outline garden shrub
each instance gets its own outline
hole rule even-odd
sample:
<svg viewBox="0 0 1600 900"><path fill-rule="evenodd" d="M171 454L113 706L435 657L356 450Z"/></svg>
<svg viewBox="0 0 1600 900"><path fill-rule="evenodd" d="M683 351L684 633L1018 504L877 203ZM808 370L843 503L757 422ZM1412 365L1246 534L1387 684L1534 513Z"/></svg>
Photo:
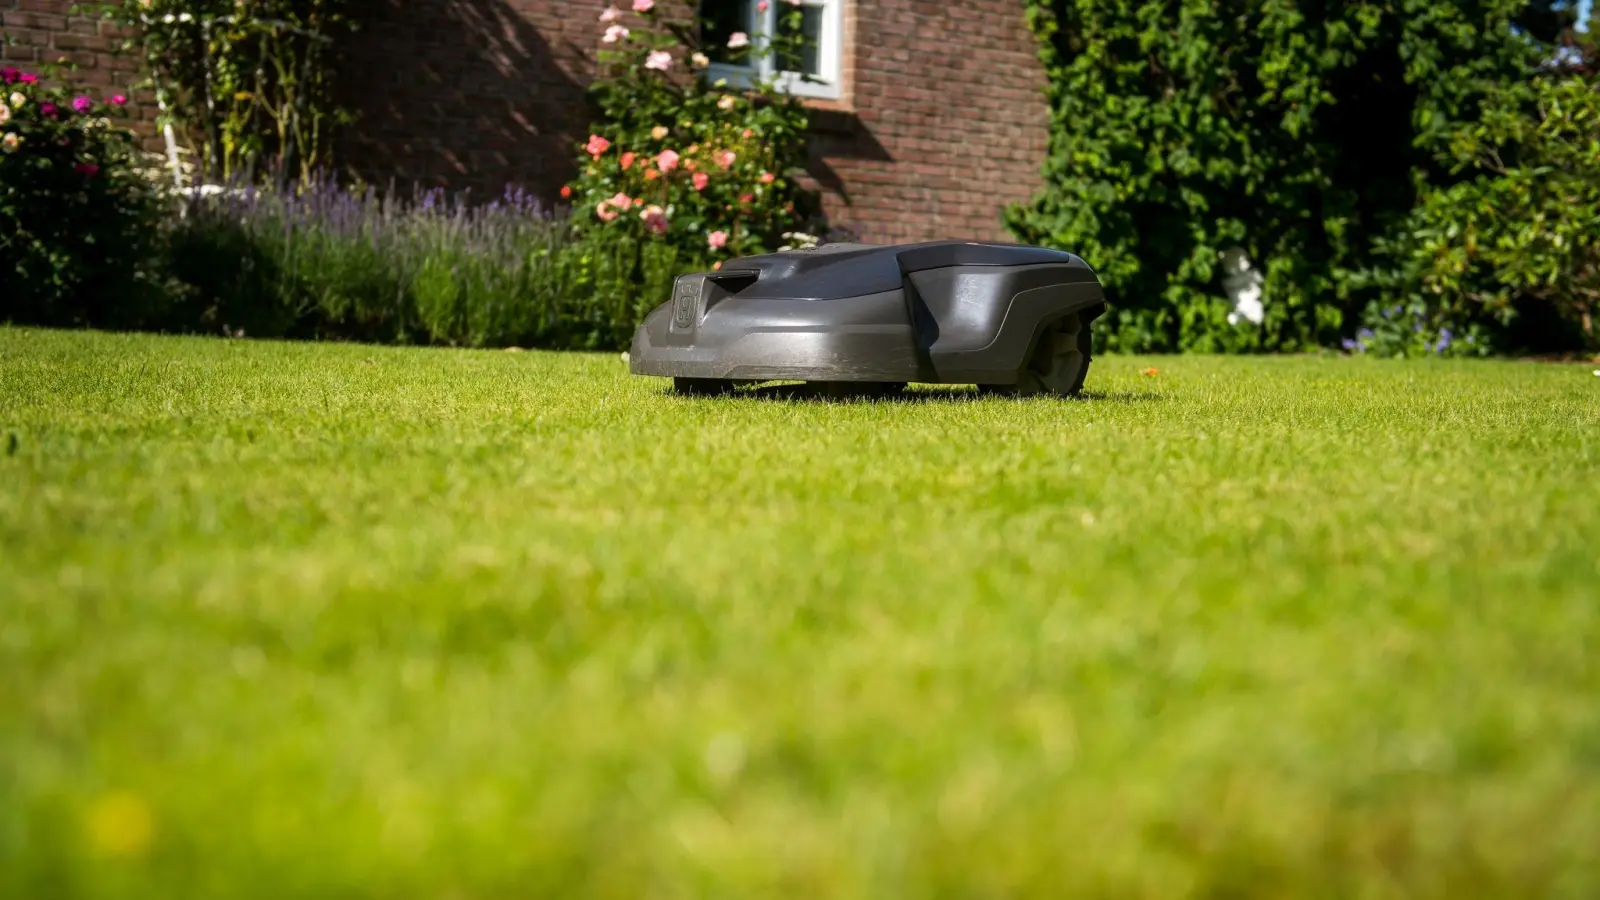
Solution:
<svg viewBox="0 0 1600 900"><path fill-rule="evenodd" d="M570 348L615 347L626 318L600 293L611 288L605 256L589 256L565 217L548 210L528 194L513 189L489 204L473 204L435 189L410 196L342 186L324 174L307 186L294 184L213 192L188 199L170 238L173 275L188 287L182 320L169 325L255 335L484 346L514 345Z"/></svg>
<svg viewBox="0 0 1600 900"><path fill-rule="evenodd" d="M38 74L7 67L0 71L0 277L4 277L4 291L0 293L0 321L58 326L122 327L154 315L166 297L159 257L159 224L164 208L158 191L141 169L144 163L133 135L107 118L126 100L122 97L97 98L68 91L53 77L49 87Z"/></svg>
<svg viewBox="0 0 1600 900"><path fill-rule="evenodd" d="M1459 333L1471 329L1471 351L1545 352L1600 348L1595 319L1600 309L1600 53L1592 39L1574 42L1566 59L1529 80L1501 87L1487 100L1480 120L1455 130L1441 158L1464 179L1427 189L1396 237L1380 242L1380 262L1372 277L1389 295L1410 298L1408 323L1387 336L1382 325L1394 317L1395 306L1378 300L1365 313L1365 329L1351 349L1394 355L1418 355L1461 347Z"/></svg>
<svg viewBox="0 0 1600 900"><path fill-rule="evenodd" d="M624 291L630 302L616 311L620 321L636 322L669 295L672 272L717 267L724 259L813 243L821 222L816 194L803 188L796 177L806 161L808 113L799 98L780 89L780 75L736 86L709 75L712 59L736 64L776 53L786 59L801 51L799 4L780 0L779 33L769 36L735 32L720 46L709 45L695 3L676 16L652 0L633 0L628 13L609 5L598 16L605 46L591 92L600 116L580 153L579 175L562 193L574 205L573 225L591 260L606 260L594 277Z"/></svg>
<svg viewBox="0 0 1600 900"><path fill-rule="evenodd" d="M1482 104L1502 86L1525 82L1571 15L1546 0L1371 4L1136 2L1132 7L1109 0L1029 0L1028 14L1047 73L1052 133L1043 189L1033 200L1007 210L1006 223L1020 240L1069 249L1092 262L1106 287L1112 310L1102 321L1107 350L1291 351L1336 344L1356 329L1355 318L1382 289L1360 275L1373 267L1379 242L1403 226L1421 190L1447 186L1454 178L1436 154L1461 128L1480 121ZM1224 295L1223 259L1240 251L1260 277L1263 301L1259 324L1237 314Z"/></svg>

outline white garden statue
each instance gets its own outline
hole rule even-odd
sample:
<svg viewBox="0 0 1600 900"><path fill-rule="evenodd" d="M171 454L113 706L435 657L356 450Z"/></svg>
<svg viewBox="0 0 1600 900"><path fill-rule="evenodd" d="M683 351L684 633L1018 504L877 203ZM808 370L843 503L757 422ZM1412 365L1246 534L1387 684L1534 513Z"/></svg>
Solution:
<svg viewBox="0 0 1600 900"><path fill-rule="evenodd" d="M1263 291L1263 278L1259 270L1255 269L1242 248L1233 247L1220 253L1224 272L1223 286L1234 308L1226 318L1230 325L1237 325L1241 318L1259 326L1264 320Z"/></svg>

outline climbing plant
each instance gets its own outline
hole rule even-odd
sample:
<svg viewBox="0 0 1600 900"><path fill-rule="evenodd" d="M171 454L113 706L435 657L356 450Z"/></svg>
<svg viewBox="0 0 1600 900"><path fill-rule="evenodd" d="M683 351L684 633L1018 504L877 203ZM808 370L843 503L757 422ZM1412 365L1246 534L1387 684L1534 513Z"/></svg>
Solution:
<svg viewBox="0 0 1600 900"><path fill-rule="evenodd" d="M307 181L329 161L332 128L350 117L334 103L332 89L340 38L353 27L344 0L114 0L91 7L123 29L122 50L138 55L170 136L202 179L212 183L272 176Z"/></svg>

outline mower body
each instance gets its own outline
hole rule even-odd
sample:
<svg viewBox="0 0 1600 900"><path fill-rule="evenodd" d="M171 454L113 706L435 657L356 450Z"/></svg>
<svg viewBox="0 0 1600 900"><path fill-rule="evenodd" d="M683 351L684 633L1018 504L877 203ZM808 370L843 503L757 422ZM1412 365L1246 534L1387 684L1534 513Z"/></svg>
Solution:
<svg viewBox="0 0 1600 900"><path fill-rule="evenodd" d="M1089 323L1106 309L1099 280L1083 260L1071 253L1029 246L947 241L892 246L841 244L734 259L716 271L680 275L671 299L650 313L636 331L628 358L633 374L674 378L679 389L714 389L732 384L784 380L901 385L909 383L973 384L1001 391L1076 393L1089 364Z"/></svg>

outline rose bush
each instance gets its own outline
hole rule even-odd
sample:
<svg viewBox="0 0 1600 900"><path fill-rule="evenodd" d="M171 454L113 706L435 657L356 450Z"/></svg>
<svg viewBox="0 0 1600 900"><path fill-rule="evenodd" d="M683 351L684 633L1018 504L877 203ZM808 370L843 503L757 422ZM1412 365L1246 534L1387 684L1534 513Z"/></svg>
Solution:
<svg viewBox="0 0 1600 900"><path fill-rule="evenodd" d="M735 65L776 53L785 59L798 52L801 12L797 5L780 0L779 32L770 38L736 31L721 47L706 46L696 4L687 3L678 14L654 0L633 0L626 11L610 5L597 16L601 39L600 70L591 92L602 115L580 151L579 176L561 192L573 206L575 229L591 244L634 248L642 310L657 304L678 270L718 267L723 259L812 243L821 221L816 196L797 180L806 160L808 113L798 98L779 89L777 76L753 78L748 85L735 86L710 74L713 54Z"/></svg>
<svg viewBox="0 0 1600 900"><path fill-rule="evenodd" d="M6 282L0 305L0 320L51 325L117 326L142 321L150 305L163 302L159 246L162 203L159 193L141 169L140 153L131 132L113 125L108 117L127 100L123 96L93 97L46 86L37 74L7 67L0 71L0 275Z"/></svg>

